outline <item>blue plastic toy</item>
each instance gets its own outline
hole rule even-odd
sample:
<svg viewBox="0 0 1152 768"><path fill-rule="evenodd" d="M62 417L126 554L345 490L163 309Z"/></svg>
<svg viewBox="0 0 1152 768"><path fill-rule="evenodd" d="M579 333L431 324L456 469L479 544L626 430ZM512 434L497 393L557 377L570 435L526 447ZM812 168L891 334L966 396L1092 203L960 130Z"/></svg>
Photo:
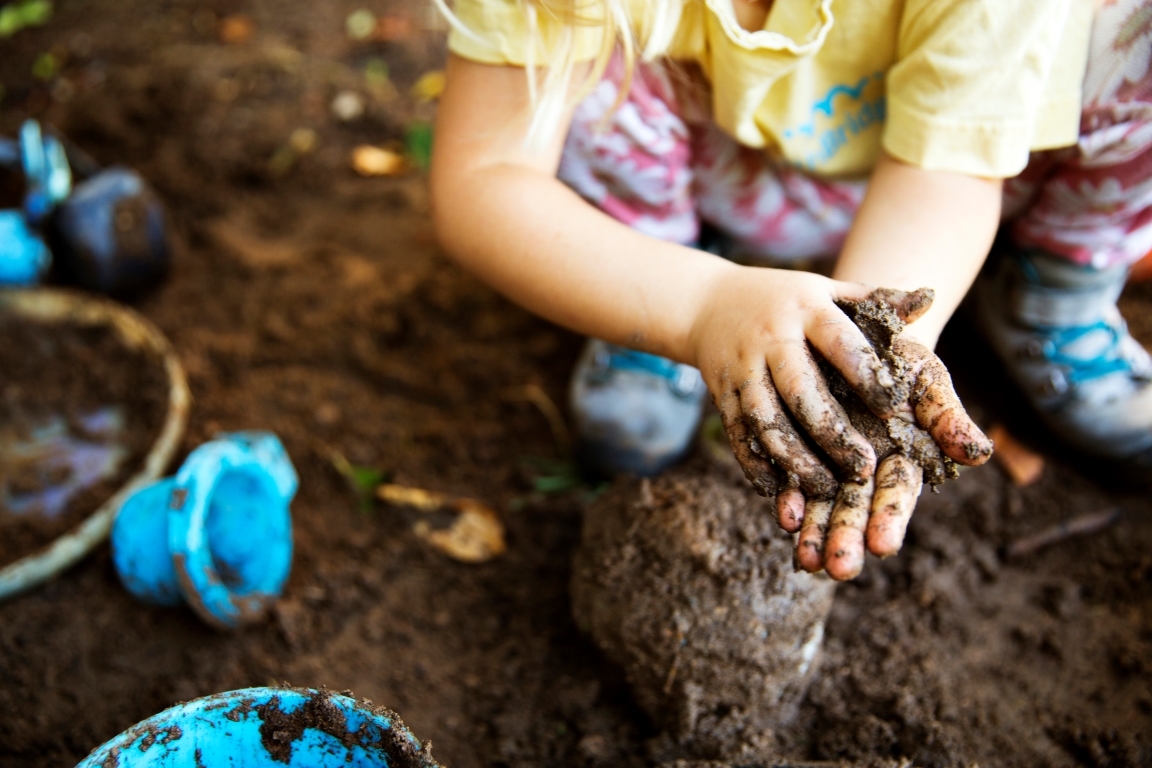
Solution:
<svg viewBox="0 0 1152 768"><path fill-rule="evenodd" d="M170 262L163 209L158 198L138 173L124 167L110 167L81 182L61 205L51 224L50 240L62 277L89 290L114 294L130 292L153 283L166 273Z"/></svg>
<svg viewBox="0 0 1152 768"><path fill-rule="evenodd" d="M0 139L0 166L21 170L23 175L25 192L21 210L0 210L0 285L31 285L39 281L51 263L50 253L38 230L58 203L66 198L71 191L72 175L63 146L56 138L42 134L39 124L32 119L23 124L17 141Z"/></svg>
<svg viewBox="0 0 1152 768"><path fill-rule="evenodd" d="M120 167L102 168L74 147L67 147L54 136L44 134L38 122L29 119L22 125L18 141L0 139L0 166L22 172L25 190L21 209L0 211L0 285L29 285L37 283L46 273L54 255L58 275L66 281L94 291L117 294L134 291L164 276L170 263L163 208L155 194L135 171ZM73 188L73 169L69 162L69 152L87 176Z"/></svg>
<svg viewBox="0 0 1152 768"><path fill-rule="evenodd" d="M110 765L128 768L440 768L430 754L430 745L422 745L393 712L343 695L309 689L250 688L202 698L173 707L142 722L94 750L77 768L97 768Z"/></svg>
<svg viewBox="0 0 1152 768"><path fill-rule="evenodd" d="M261 619L281 592L292 563L292 537L289 505L299 484L296 473L280 441L268 432L241 432L221 436L192 452L174 477L161 480L136 492L122 505L111 532L113 560L124 587L139 599L159 605L177 605L184 599L207 622L221 628L232 628Z"/></svg>

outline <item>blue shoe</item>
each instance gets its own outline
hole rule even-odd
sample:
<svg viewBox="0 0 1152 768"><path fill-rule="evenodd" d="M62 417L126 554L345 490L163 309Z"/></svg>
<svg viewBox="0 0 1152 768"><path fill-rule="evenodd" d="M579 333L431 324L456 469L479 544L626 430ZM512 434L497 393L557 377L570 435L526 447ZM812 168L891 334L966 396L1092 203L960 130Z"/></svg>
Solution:
<svg viewBox="0 0 1152 768"><path fill-rule="evenodd" d="M975 289L977 324L1017 384L1022 388L1037 412L1053 431L1084 452L1107 461L1152 470L1152 359L1144 348L1130 336L1115 304L1128 276L1124 266L1103 270L1081 267L1039 252L1007 256L989 276L982 276Z"/></svg>
<svg viewBox="0 0 1152 768"><path fill-rule="evenodd" d="M704 408L707 389L697 369L660 357L589 339L578 361L571 380L570 403L577 435L577 458L586 469L604 477L627 473L643 476L656 475L682 458L690 448Z"/></svg>

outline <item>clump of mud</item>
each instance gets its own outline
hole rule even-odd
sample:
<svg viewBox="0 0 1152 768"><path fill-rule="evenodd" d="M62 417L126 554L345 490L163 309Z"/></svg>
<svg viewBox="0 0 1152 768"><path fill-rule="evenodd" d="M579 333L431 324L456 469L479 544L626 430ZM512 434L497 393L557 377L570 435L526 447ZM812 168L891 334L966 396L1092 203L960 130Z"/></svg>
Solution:
<svg viewBox="0 0 1152 768"><path fill-rule="evenodd" d="M854 427L861 432L874 448L878 462L895 453L901 453L922 468L924 483L935 486L958 476L957 465L944 454L931 435L916 423L911 413L902 413L888 419L881 419L874 415L838 372L830 364L822 363L821 367L832 393L845 408ZM917 396L913 367L895 348L895 339L906 326L890 302L884 300L885 291L876 291L864 300L837 300L837 305L862 331L892 378L891 393L894 402L907 402ZM930 289L923 288L904 297L905 307L913 311L931 304L934 292Z"/></svg>
<svg viewBox="0 0 1152 768"><path fill-rule="evenodd" d="M741 760L768 758L778 750L777 734L792 721L814 673L835 585L826 577L793 572L791 539L780 530L756 493L724 469L701 460L656 479L620 482L588 509L573 568L572 597L576 622L625 673L636 700L684 756Z"/></svg>

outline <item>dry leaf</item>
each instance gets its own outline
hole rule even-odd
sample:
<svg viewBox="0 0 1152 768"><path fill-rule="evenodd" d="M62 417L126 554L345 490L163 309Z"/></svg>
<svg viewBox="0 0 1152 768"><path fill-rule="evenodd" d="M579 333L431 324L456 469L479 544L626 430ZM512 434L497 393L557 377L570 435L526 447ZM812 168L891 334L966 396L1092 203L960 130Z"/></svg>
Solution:
<svg viewBox="0 0 1152 768"><path fill-rule="evenodd" d="M230 44L243 44L251 38L255 31L255 23L250 17L241 14L226 17L220 21L218 32L219 38L222 42Z"/></svg>
<svg viewBox="0 0 1152 768"><path fill-rule="evenodd" d="M431 101L437 99L442 93L444 89L446 81L445 74L442 70L434 70L428 72L421 76L411 88L411 94L420 101Z"/></svg>
<svg viewBox="0 0 1152 768"><path fill-rule="evenodd" d="M404 171L405 165L404 159L400 154L381 148L369 145L362 145L353 150L351 164L354 170L359 174L366 177L396 175Z"/></svg>
<svg viewBox="0 0 1152 768"><path fill-rule="evenodd" d="M1010 434L1003 426L996 424L989 431L989 436L993 441L995 450L994 456L1017 486L1027 486L1037 481L1043 472L1045 461L1043 457L1026 447Z"/></svg>
<svg viewBox="0 0 1152 768"><path fill-rule="evenodd" d="M445 495L435 492L413 487L391 484L382 484L377 487L376 492L378 498L389 503L404 506L408 506L425 511L434 511L447 505L451 502Z"/></svg>
<svg viewBox="0 0 1152 768"><path fill-rule="evenodd" d="M384 42L392 42L406 39L412 36L414 32L411 20L405 16L382 16L377 19L372 39Z"/></svg>
<svg viewBox="0 0 1152 768"><path fill-rule="evenodd" d="M440 551L458 561L469 563L483 563L506 552L503 524L493 510L473 500L461 499L452 504L459 514L448 529L435 529L426 521L418 521L413 527L414 533Z"/></svg>

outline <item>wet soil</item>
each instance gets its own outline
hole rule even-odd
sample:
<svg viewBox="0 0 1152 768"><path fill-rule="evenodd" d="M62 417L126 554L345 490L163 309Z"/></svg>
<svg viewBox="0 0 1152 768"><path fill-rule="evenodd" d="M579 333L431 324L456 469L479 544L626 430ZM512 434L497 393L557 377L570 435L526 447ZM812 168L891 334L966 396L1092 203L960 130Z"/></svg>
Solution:
<svg viewBox="0 0 1152 768"><path fill-rule="evenodd" d="M361 141L400 147L405 126L428 111L406 93L421 72L439 65L442 33L425 30L425 5L385 0L363 4L409 22L408 37L358 44L346 39L343 20L362 3L285 0L63 0L49 25L6 39L0 62L0 130L9 136L27 114L51 120L100 163L124 163L141 171L169 206L174 268L163 286L133 303L170 337L189 375L194 401L185 452L224 429L267 428L280 434L302 478L294 513L296 554L286 593L268 623L233 634L216 633L185 608L157 609L136 603L118 585L106 547L34 593L0 604L0 764L16 766L67 765L110 737L179 700L276 681L355 692L396 710L445 766L644 766L665 757L661 729L632 700L622 670L602 656L572 620L568 588L588 490L569 483L548 420L524 393L534 384L558 404L581 340L521 312L447 263L434 246L423 179L417 170L396 178L361 179L347 168L347 154ZM958 327L943 354L981 425L999 421L1049 454L1049 466L1037 485L1015 489L991 463L923 496L901 555L868 563L858 581L838 587L827 626L824 663L788 732L788 753L798 759L932 766L1148 766L1152 717L1152 502L1095 484L1028 420L992 367L968 360L973 336ZM402 509L365 503L333 464L334 450L357 468L380 471L392 482L478 499L500 511L507 529L508 553L478 566L451 561L419 539ZM1112 528L1014 560L1001 555L1009 542L1063 520L1120 504L1126 513ZM1141 288L1123 304L1145 344L1152 341L1152 294ZM368 105L362 117L346 124L330 117L329 103L341 89L355 89ZM248 15L255 33L245 43L219 43L216 20L237 12ZM42 82L31 75L34 60L53 52L63 74ZM286 153L294 130L315 132L310 153ZM365 79L386 63L394 92Z"/></svg>
<svg viewBox="0 0 1152 768"><path fill-rule="evenodd" d="M764 501L735 470L698 459L655 480L625 480L591 504L585 513L582 540L573 563L572 602L577 625L622 669L640 706L665 733L664 756L724 757L745 764L778 756L807 688L818 673L819 650L835 584L825 576L794 571L792 540L764 510Z"/></svg>
<svg viewBox="0 0 1152 768"><path fill-rule="evenodd" d="M30 444L34 434L57 419L73 438L99 441L100 437L89 434L83 422L87 416L105 408L116 408L125 420L113 439L127 452L116 473L77 492L58 515L47 516L38 508L18 514L5 504L7 494L43 492L46 484L68 481L68 477L44 477L41 462L0 457L0 502L0 567L42 548L90 515L138 469L162 426L166 412L169 385L161 363L144 353L128 348L110 328L36 322L0 315L0 439L9 444Z"/></svg>

